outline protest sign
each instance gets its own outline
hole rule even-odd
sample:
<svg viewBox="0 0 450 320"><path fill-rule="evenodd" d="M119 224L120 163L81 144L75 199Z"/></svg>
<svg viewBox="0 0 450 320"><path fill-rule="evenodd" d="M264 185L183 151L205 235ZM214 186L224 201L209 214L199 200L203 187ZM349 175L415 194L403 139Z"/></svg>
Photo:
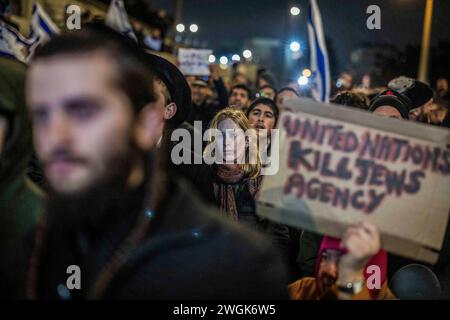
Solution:
<svg viewBox="0 0 450 320"><path fill-rule="evenodd" d="M185 75L204 76L209 76L210 73L209 68L209 56L212 52L211 50L195 49L189 49L179 48L178 58L180 65L180 69Z"/></svg>
<svg viewBox="0 0 450 320"><path fill-rule="evenodd" d="M352 108L318 103L308 99L291 99L285 104L292 112L283 112L278 123L280 131L280 141L279 174L265 177L258 197L258 214L273 220L323 234L340 237L345 228L360 220L368 221L377 225L381 231L384 248L392 253L435 264L442 244L448 220L450 204L450 149L446 146L450 141L450 131L403 120L385 118Z"/></svg>

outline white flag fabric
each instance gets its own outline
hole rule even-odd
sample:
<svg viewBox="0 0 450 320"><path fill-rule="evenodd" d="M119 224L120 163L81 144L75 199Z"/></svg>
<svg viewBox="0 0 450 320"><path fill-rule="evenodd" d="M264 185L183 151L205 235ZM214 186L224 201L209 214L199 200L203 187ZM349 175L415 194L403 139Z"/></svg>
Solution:
<svg viewBox="0 0 450 320"><path fill-rule="evenodd" d="M21 35L19 31L14 28L6 23L0 19L0 56L6 56L11 57L26 63L30 45L31 46L32 42Z"/></svg>
<svg viewBox="0 0 450 320"><path fill-rule="evenodd" d="M41 44L46 42L53 37L59 34L60 30L51 19L39 3L35 2L33 6L32 13L31 23L30 28L30 40L32 43L29 49L29 54L27 58L27 61L32 57L36 48Z"/></svg>
<svg viewBox="0 0 450 320"><path fill-rule="evenodd" d="M35 2L33 6L31 23L30 30L30 38L40 43L48 41L51 38L60 33L59 29L44 10L39 3Z"/></svg>
<svg viewBox="0 0 450 320"><path fill-rule="evenodd" d="M310 3L308 11L308 29L310 53L310 61L312 73L312 78L313 82L311 91L312 93L312 97L317 101L329 103L330 87L330 75L328 55L323 28L321 15L317 4L316 0L310 0Z"/></svg>
<svg viewBox="0 0 450 320"><path fill-rule="evenodd" d="M133 30L129 21L128 16L124 4L122 0L112 0L108 9L105 21L106 25L127 36L137 41L137 38Z"/></svg>

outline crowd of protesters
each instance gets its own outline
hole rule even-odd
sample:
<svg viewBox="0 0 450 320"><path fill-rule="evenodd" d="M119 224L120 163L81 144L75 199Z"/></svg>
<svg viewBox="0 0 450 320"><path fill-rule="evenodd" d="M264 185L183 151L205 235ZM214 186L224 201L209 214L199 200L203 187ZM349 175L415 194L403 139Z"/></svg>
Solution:
<svg viewBox="0 0 450 320"><path fill-rule="evenodd" d="M244 74L236 74L228 90L215 65L211 65L209 79L184 75L171 62L140 49L135 43L106 27L94 24L80 30L57 36L39 48L28 66L10 58L0 57L0 294L1 298L32 299L376 299L450 298L450 240L448 231L438 264L427 265L390 254L382 249L380 232L375 225L363 221L350 227L337 239L271 221L258 215L256 201L264 176L260 173L266 163L257 156L255 162L249 161L253 141L232 134L236 130L255 129L256 134L265 134L268 142L288 99L302 96L294 87L278 85L269 71L261 72L253 86ZM353 85L350 75L344 74L332 102L401 121L413 121L450 128L448 80L439 78L435 91L423 82L403 76L393 79L375 93ZM201 160L214 141L212 135L198 147L193 141L182 146L190 162L175 162L172 156L179 146L172 138L179 128L193 137L213 128L223 133L222 162L208 164ZM67 288L68 266L78 266L81 271L81 287ZM380 287L368 287L368 267L375 265L381 269Z"/></svg>

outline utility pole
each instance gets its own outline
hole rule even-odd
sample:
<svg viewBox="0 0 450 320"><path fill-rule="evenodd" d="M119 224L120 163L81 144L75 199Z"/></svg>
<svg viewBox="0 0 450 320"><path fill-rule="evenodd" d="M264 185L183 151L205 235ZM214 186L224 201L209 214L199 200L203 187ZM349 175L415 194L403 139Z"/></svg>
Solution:
<svg viewBox="0 0 450 320"><path fill-rule="evenodd" d="M174 20L174 24L175 26L180 23L182 22L182 14L183 4L183 0L175 0L175 9Z"/></svg>
<svg viewBox="0 0 450 320"><path fill-rule="evenodd" d="M429 79L428 78L429 74L428 73L429 63L430 41L432 23L433 5L433 0L427 0L425 14L423 31L421 49L419 66L418 75L418 80L428 83Z"/></svg>

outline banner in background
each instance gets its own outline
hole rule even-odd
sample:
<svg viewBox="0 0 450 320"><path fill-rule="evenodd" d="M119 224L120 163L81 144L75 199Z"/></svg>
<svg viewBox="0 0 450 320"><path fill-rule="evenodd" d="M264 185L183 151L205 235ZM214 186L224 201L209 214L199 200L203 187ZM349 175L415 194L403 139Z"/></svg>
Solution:
<svg viewBox="0 0 450 320"><path fill-rule="evenodd" d="M210 76L209 63L209 56L212 52L212 50L198 49L188 49L180 48L178 54L178 59L180 64L179 68L185 75L204 76Z"/></svg>

